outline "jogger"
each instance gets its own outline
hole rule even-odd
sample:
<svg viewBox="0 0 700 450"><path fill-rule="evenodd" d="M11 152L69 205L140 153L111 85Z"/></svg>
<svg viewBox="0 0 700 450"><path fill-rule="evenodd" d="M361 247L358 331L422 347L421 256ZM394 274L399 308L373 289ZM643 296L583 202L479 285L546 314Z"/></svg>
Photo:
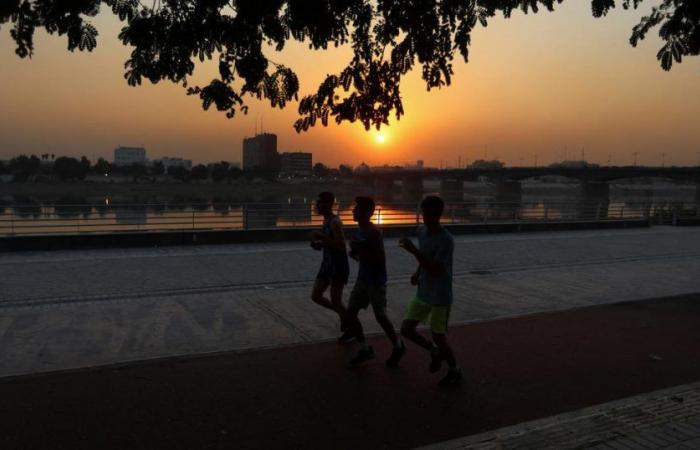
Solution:
<svg viewBox="0 0 700 450"><path fill-rule="evenodd" d="M342 300L344 286L348 283L349 271L349 265L341 219L333 211L333 206L335 202L335 196L329 192L320 193L316 202L316 210L318 214L323 215L324 219L322 230L313 233L311 248L322 251L323 255L321 265L315 281L311 296L312 301L326 308L336 312L341 322L342 335L339 339L339 343L350 342L353 338L353 333L348 330L346 324L346 309ZM330 299L323 294L330 288Z"/></svg>
<svg viewBox="0 0 700 450"><path fill-rule="evenodd" d="M454 239L448 231L440 225L440 219L444 209L444 202L437 196L427 196L421 204L424 225L418 228L418 248L407 238L400 239L399 245L415 257L419 265L416 271L411 278L411 283L418 286L416 295L409 305L401 329L401 334L407 339L430 352L431 360L429 371L434 374L441 369L443 359L450 368L439 384L445 386L456 383L462 379L462 371L458 366L452 349L447 339L449 315L453 299L452 286L452 268L454 245ZM427 322L431 327L432 342L416 330L420 322Z"/></svg>
<svg viewBox="0 0 700 450"><path fill-rule="evenodd" d="M358 277L352 290L348 304L347 317L347 324L360 345L357 355L350 361L350 365L357 365L374 357L374 349L367 344L358 315L359 311L371 305L376 319L393 345L392 354L386 362L387 366L396 366L405 352L404 345L386 314L387 301L386 294L386 284L387 278L385 253L381 231L371 222L371 218L374 213L375 207L374 201L368 197L357 197L355 206L353 210L353 219L357 222L359 227L352 237L350 245L351 249L350 256L359 262Z"/></svg>

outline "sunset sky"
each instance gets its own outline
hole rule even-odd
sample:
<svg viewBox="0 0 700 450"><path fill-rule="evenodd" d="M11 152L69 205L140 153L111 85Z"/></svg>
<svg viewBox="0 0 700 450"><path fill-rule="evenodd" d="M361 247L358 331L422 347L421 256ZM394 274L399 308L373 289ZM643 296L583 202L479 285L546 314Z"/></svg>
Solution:
<svg viewBox="0 0 700 450"><path fill-rule="evenodd" d="M250 99L250 113L230 120L218 111L202 111L198 98L186 96L183 89L168 82L132 88L123 80L123 64L130 50L115 39L121 24L109 13L95 19L100 35L95 52L67 52L65 38L38 33L33 60L17 58L7 24L0 31L0 160L22 153L51 153L112 159L112 150L119 145L146 146L149 157L182 156L200 162L240 160L242 138L254 134L255 120L264 120L264 130L278 134L280 151L313 151L314 159L334 166L340 163L397 164L423 159L430 165L456 165L459 157L468 162L484 157L501 159L509 165L532 165L537 153L540 165L565 158L579 160L583 146L586 158L598 163L631 164L635 151L641 164L661 164L661 154L666 152L666 164L700 164L700 58L689 58L668 73L660 69L655 57L661 41L652 37L633 49L628 42L630 31L653 2L638 11L614 10L607 18L595 19L590 15L590 2L576 0L560 5L556 12L531 15L516 14L510 19L498 18L474 33L470 64L456 60L452 87L427 93L418 70L405 79L402 89L406 116L383 131L384 142L358 124L320 126L298 135L291 126L297 117L296 102L280 112ZM327 73L336 73L350 57L348 48L310 53L304 44L292 44L281 54L268 56L295 69L301 80L301 94L314 90ZM213 63L195 71L195 81L206 82L215 76Z"/></svg>

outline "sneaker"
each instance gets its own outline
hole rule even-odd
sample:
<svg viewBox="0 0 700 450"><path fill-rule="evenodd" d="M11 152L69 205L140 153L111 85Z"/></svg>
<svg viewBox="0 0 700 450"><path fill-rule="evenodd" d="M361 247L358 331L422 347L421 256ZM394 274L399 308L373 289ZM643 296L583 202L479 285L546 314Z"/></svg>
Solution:
<svg viewBox="0 0 700 450"><path fill-rule="evenodd" d="M406 352L406 347L402 341L399 347L394 346L390 357L386 361L386 367L394 367L398 366L399 362Z"/></svg>
<svg viewBox="0 0 700 450"><path fill-rule="evenodd" d="M434 348L430 351L431 357L431 362L429 366L429 373L435 373L441 370L442 364L443 359L438 348Z"/></svg>
<svg viewBox="0 0 700 450"><path fill-rule="evenodd" d="M438 383L440 387L445 387L454 385L458 383L463 377L462 370L458 368L456 369L450 368L445 376Z"/></svg>
<svg viewBox="0 0 700 450"><path fill-rule="evenodd" d="M345 330L342 335L338 338L338 343L341 344L346 344L351 342L355 340L356 338L354 333L350 330Z"/></svg>
<svg viewBox="0 0 700 450"><path fill-rule="evenodd" d="M361 348L358 352L355 357L350 360L350 365L355 366L374 358L375 354L372 347L370 346L366 349Z"/></svg>

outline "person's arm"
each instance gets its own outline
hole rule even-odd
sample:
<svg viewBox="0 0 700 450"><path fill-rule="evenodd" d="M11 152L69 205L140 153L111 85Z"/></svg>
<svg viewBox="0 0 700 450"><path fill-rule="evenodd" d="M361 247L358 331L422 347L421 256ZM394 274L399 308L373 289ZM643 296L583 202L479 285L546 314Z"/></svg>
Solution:
<svg viewBox="0 0 700 450"><path fill-rule="evenodd" d="M440 275L446 272L445 267L440 258L433 260L424 255L409 238L402 238L399 242L399 246L414 256L418 262L420 267L422 268L432 275Z"/></svg>
<svg viewBox="0 0 700 450"><path fill-rule="evenodd" d="M340 249L345 249L345 239L343 229L340 220L336 219L331 222L330 226L331 232L331 236L327 236L320 232L315 232L313 236L315 240L317 240L321 242L323 246L331 248Z"/></svg>
<svg viewBox="0 0 700 450"><path fill-rule="evenodd" d="M363 242L358 243L356 254L360 260L375 264L383 264L386 258L384 249L381 240L381 236L378 232L377 234L368 239Z"/></svg>
<svg viewBox="0 0 700 450"><path fill-rule="evenodd" d="M411 284L415 286L416 285L418 285L420 277L420 264L416 269L414 273L411 275L410 280Z"/></svg>

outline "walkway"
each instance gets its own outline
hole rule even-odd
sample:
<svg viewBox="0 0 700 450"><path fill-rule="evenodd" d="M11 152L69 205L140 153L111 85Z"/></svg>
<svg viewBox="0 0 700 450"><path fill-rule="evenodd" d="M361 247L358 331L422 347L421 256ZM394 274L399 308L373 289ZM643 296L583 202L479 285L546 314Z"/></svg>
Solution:
<svg viewBox="0 0 700 450"><path fill-rule="evenodd" d="M331 343L315 343L261 351L233 352L22 377L0 379L0 448L63 449L305 449L410 448L458 438L700 380L700 295L609 305L472 324L453 328L450 335L466 374L463 384L449 390L436 387L437 376L427 374L428 355L412 346L398 369L385 369L383 362L389 351L388 341L378 335L371 340L379 357L363 367L348 370L345 365L355 348ZM542 426L525 438L536 449L547 438L563 444L603 444L625 449L641 435L643 444L656 442L692 442L697 436L697 389L652 401L619 406L616 413L590 413L575 420L557 421L554 430ZM524 443L506 433L502 445Z"/></svg>
<svg viewBox="0 0 700 450"><path fill-rule="evenodd" d="M571 413L566 413L505 428L423 447L421 450L466 450L535 449L551 449L582 448L608 450L613 449L653 449L672 448L678 450L694 450L700 448L700 383L691 383L590 407Z"/></svg>
<svg viewBox="0 0 700 450"><path fill-rule="evenodd" d="M0 254L0 376L47 371L167 356L269 347L331 339L337 335L337 320L307 299L320 256L302 243L16 253ZM456 238L455 267L456 302L452 318L455 324L630 300L700 292L700 228L655 227L650 229L460 236ZM393 241L388 241L390 316L398 322L414 289L406 282L415 264ZM379 331L373 323L368 331Z"/></svg>

